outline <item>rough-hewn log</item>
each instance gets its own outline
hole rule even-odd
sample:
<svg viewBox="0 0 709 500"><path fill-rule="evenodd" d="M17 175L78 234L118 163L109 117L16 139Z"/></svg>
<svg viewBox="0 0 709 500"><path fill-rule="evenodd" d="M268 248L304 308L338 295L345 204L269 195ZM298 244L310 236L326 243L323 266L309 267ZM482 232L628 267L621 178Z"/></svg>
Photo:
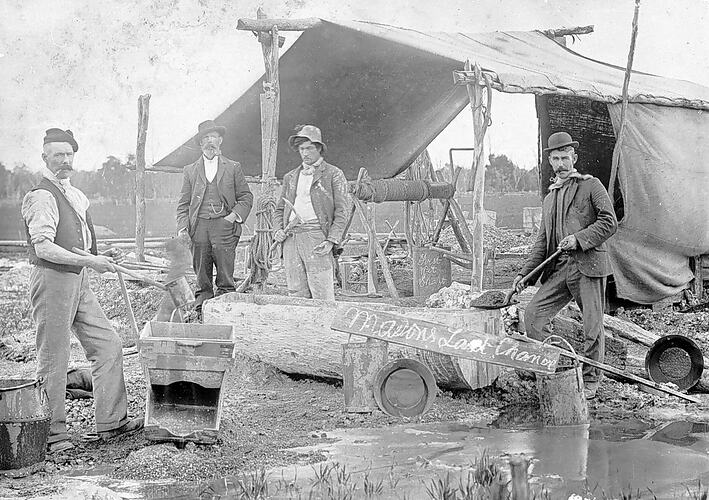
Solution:
<svg viewBox="0 0 709 500"><path fill-rule="evenodd" d="M230 293L208 301L203 306L204 323L233 325L237 351L272 365L284 372L338 378L342 378L342 344L348 341L348 335L329 329L339 303L317 300L277 296ZM421 361L432 370L440 387L450 389L478 388L490 385L497 377L502 369L494 365L466 360L425 351L419 351L390 344L389 349L390 358L409 357ZM367 302L366 307L405 315L415 318L442 323L454 328L464 328L495 335L503 335L504 331L499 310L455 310L399 307L388 304ZM365 305L358 302L352 305ZM353 335L353 341L359 340Z"/></svg>
<svg viewBox="0 0 709 500"><path fill-rule="evenodd" d="M586 26L581 26L566 28L553 29L541 30L545 35L551 38L554 38L567 35L572 35L589 34L594 32L594 25L588 25Z"/></svg>

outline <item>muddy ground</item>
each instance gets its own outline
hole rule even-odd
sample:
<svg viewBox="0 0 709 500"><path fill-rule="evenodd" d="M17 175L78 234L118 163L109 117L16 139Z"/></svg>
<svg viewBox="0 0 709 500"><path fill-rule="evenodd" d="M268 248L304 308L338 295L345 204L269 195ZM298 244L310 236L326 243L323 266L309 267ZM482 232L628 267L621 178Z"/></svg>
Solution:
<svg viewBox="0 0 709 500"><path fill-rule="evenodd" d="M489 423L497 419L497 426L514 426L539 417L535 383L520 380L514 372L504 373L492 387L471 391L443 392L438 395L432 409L421 418L411 419L390 417L380 412L369 414L344 413L341 382L283 375L273 368L238 356L226 379L220 442L212 446L189 445L181 451L169 444L156 444L146 441L142 434L115 440L109 445L82 442L81 434L93 431L92 399L67 400L70 435L76 448L70 452L48 457L43 470L29 477L0 481L0 497L19 498L48 495L61 491L65 474L99 470L111 477L134 480L165 479L180 481L201 481L284 465L301 464L305 467L323 461L326 457L320 454L294 452L291 448L307 446L330 439L327 433L338 428L363 427L384 427L405 422L442 422ZM0 378L32 378L35 366L34 339L27 298L27 286L30 267L20 263L25 257L4 255L0 272L0 316L2 323L0 342ZM705 405L685 405L674 398L650 395L632 386L604 379L598 398L589 405L595 420L641 418L649 422L674 416L688 409L696 414L702 414ZM680 333L698 340L704 349L709 348L709 315L706 311L688 314L671 311L656 313L646 309L621 311L623 317L659 334ZM92 274L91 285L129 353L137 341L129 328L117 280ZM146 388L138 356L130 353L124 359L130 414L140 415L144 412ZM129 281L128 288L138 323L142 325L153 317L162 296L161 291ZM496 264L495 285L499 287L509 283L522 262L507 259ZM268 291L283 294L283 272L272 273ZM72 363L77 366L87 366L79 343L72 344ZM500 410L511 405L528 409L511 417Z"/></svg>

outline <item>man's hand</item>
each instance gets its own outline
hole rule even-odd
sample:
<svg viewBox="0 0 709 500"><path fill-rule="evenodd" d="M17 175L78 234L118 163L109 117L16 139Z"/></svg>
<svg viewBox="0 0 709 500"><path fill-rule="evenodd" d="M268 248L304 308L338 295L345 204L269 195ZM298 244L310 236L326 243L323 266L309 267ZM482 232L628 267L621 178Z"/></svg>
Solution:
<svg viewBox="0 0 709 500"><path fill-rule="evenodd" d="M327 255L330 251L331 253L334 243L328 240L326 240L319 244L313 249L313 253L317 255L322 256Z"/></svg>
<svg viewBox="0 0 709 500"><path fill-rule="evenodd" d="M88 266L93 269L100 273L109 272L116 272L116 271L110 258L102 255L91 256L91 260Z"/></svg>
<svg viewBox="0 0 709 500"><path fill-rule="evenodd" d="M122 262L125 258L125 253L120 249L115 247L111 247L100 254L110 258L112 262L117 263Z"/></svg>
<svg viewBox="0 0 709 500"><path fill-rule="evenodd" d="M557 247L563 251L570 251L576 249L578 246L577 238L573 235L569 235L562 239Z"/></svg>
<svg viewBox="0 0 709 500"><path fill-rule="evenodd" d="M230 223L232 223L236 222L236 215L234 212L230 212L227 216L224 217L224 220Z"/></svg>
<svg viewBox="0 0 709 500"><path fill-rule="evenodd" d="M523 275L519 274L514 278L512 285L512 287L517 293L521 293L527 286L526 283L522 281L524 277Z"/></svg>
<svg viewBox="0 0 709 500"><path fill-rule="evenodd" d="M286 232L282 229L278 229L274 234L273 238L275 242L281 243L286 240L288 236Z"/></svg>

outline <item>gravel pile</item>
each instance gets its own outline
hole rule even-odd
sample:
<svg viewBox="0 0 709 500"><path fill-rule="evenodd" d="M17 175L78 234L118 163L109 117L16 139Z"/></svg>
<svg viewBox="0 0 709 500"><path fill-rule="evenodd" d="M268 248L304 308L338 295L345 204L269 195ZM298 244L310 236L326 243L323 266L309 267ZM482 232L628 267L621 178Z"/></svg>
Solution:
<svg viewBox="0 0 709 500"><path fill-rule="evenodd" d="M498 253L502 252L507 253L528 253L536 238L535 234L530 235L520 234L501 228L490 225L485 225L483 235L483 245L486 250L491 250L496 247ZM439 242L443 245L448 246L455 252L460 252L460 247L453 231L451 227L447 227L442 231ZM470 226L472 231L472 224Z"/></svg>

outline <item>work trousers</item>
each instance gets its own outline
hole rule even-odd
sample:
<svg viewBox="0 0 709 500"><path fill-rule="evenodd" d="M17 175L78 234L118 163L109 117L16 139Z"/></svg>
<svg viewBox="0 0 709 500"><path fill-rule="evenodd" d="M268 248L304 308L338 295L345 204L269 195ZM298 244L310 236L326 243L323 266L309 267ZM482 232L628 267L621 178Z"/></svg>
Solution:
<svg viewBox="0 0 709 500"><path fill-rule="evenodd" d="M582 312L584 335L584 356L595 361L604 362L605 342L603 323L606 277L588 277L581 273L573 257L564 256L557 264L553 273L541 286L525 310L524 319L527 335L537 340L543 340L553 333L551 329L552 318L574 298ZM601 374L599 369L583 364L583 377L586 382L600 382Z"/></svg>
<svg viewBox="0 0 709 500"><path fill-rule="evenodd" d="M192 240L193 267L197 278L196 307L200 307L205 300L215 297L214 284L216 284L216 296L235 291L234 268L236 249L239 239L237 235L237 222L231 223L222 218L204 219L198 218ZM213 271L216 267L216 279L213 285Z"/></svg>
<svg viewBox="0 0 709 500"><path fill-rule="evenodd" d="M291 296L335 301L333 257L330 251L325 256L316 255L312 250L326 239L320 227L304 229L296 227L292 235L283 242L283 254L288 290Z"/></svg>
<svg viewBox="0 0 709 500"><path fill-rule="evenodd" d="M66 424L65 397L68 365L70 354L70 337L72 329L81 344L90 363L95 404L96 432L102 432L118 428L127 422L127 400L123 369L122 342L111 326L89 286L88 269L84 269L78 274L58 271L36 265L31 273L30 286L30 297L33 321L36 327L37 377L47 381L45 386L52 414L48 443L68 439Z"/></svg>

